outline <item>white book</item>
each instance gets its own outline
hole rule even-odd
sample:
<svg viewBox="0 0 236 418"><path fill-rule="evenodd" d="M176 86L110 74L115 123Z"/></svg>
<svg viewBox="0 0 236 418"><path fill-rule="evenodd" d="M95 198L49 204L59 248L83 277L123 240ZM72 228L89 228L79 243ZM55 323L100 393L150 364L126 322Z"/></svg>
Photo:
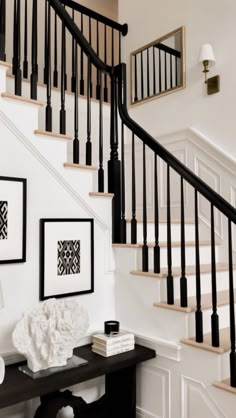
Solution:
<svg viewBox="0 0 236 418"><path fill-rule="evenodd" d="M115 350L108 352L110 353L105 353L105 352L96 348L92 348L92 351L95 353L100 355L104 357L109 357L120 354L134 350L134 347L130 347L132 348L127 348L123 350Z"/></svg>
<svg viewBox="0 0 236 418"><path fill-rule="evenodd" d="M93 348L94 348L108 354L108 353L117 352L122 352L123 350L130 349L134 349L134 343L129 343L121 344L115 347L106 347L103 345L98 343L94 343L92 347Z"/></svg>
<svg viewBox="0 0 236 418"><path fill-rule="evenodd" d="M134 334L123 331L120 331L119 334L111 336L107 336L106 334L98 334L94 335L92 339L94 343L97 342L106 346L115 346L115 345L120 343L121 342L134 342Z"/></svg>

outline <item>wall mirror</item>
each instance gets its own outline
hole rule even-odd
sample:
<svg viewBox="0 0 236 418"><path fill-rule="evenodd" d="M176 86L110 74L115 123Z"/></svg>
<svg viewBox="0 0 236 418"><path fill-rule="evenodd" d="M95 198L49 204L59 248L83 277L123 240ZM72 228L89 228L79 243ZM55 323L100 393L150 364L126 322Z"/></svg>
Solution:
<svg viewBox="0 0 236 418"><path fill-rule="evenodd" d="M184 88L186 83L185 78L185 33L184 26L170 33L131 53L131 103L132 105L171 93Z"/></svg>

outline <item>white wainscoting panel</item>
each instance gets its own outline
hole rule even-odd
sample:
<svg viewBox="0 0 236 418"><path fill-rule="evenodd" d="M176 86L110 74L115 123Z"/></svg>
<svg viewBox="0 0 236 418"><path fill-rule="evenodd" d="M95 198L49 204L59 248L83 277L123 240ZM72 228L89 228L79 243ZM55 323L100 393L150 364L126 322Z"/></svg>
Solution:
<svg viewBox="0 0 236 418"><path fill-rule="evenodd" d="M143 365L138 367L137 372L137 399L138 411L141 417L150 418L170 418L170 371L153 365Z"/></svg>
<svg viewBox="0 0 236 418"><path fill-rule="evenodd" d="M181 397L182 405L182 411L181 418L199 418L200 415L203 418L227 418L221 410L214 399L211 396L204 384L198 381L182 375L181 379L181 383L182 399ZM198 408L201 404L201 409Z"/></svg>
<svg viewBox="0 0 236 418"><path fill-rule="evenodd" d="M195 173L204 181L215 191L219 194L221 194L221 181L220 174L216 172L214 168L210 165L205 163L199 156L195 156ZM210 210L211 210L210 203L203 197L199 196L199 215L201 220L210 228L210 223L211 219ZM222 216L219 211L215 210L215 230L222 239Z"/></svg>

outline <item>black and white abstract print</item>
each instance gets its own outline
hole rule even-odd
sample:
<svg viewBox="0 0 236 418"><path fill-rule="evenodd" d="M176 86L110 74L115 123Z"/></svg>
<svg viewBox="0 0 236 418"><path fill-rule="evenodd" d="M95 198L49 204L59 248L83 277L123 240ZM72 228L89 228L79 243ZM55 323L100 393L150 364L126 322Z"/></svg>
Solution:
<svg viewBox="0 0 236 418"><path fill-rule="evenodd" d="M57 268L58 276L69 275L74 275L80 273L80 240L74 240L76 241L69 240L65 240L67 241L58 241L58 257Z"/></svg>
<svg viewBox="0 0 236 418"><path fill-rule="evenodd" d="M6 240L8 237L8 202L4 201L0 201L0 240Z"/></svg>

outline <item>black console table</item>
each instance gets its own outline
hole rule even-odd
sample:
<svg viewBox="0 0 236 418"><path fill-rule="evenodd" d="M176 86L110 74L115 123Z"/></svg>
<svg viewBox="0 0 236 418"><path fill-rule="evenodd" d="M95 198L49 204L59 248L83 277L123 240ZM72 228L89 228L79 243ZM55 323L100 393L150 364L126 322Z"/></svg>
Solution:
<svg viewBox="0 0 236 418"><path fill-rule="evenodd" d="M45 378L33 380L18 370L18 365L8 366L6 369L6 375L4 383L0 387L0 409L38 397L41 397L41 404L35 414L35 418L56 418L58 411L65 406L71 406L74 412L75 418L135 418L136 414L136 365L144 361L155 358L155 351L138 345L135 346L135 350L109 358L105 358L96 354L91 352L91 346L89 345L75 349L75 354L87 360L89 364L74 369L63 371ZM71 392L67 390L62 393L60 390L97 377L105 375L106 387L104 396L97 401L88 404L80 397L73 396Z"/></svg>

